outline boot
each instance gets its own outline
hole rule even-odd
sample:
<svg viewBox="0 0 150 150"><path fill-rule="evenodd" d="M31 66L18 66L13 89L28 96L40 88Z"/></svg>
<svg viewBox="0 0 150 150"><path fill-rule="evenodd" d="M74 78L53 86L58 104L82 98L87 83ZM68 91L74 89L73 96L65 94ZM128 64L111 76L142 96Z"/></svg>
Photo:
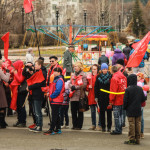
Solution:
<svg viewBox="0 0 150 150"><path fill-rule="evenodd" d="M0 128L3 129L1 128L6 128L5 118L5 114L4 113L0 113Z"/></svg>

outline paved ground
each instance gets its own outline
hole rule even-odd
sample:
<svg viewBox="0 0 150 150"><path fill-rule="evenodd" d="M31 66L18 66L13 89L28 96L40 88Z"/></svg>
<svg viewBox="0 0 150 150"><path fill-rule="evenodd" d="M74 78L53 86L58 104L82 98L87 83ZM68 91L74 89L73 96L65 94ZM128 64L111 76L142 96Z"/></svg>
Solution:
<svg viewBox="0 0 150 150"><path fill-rule="evenodd" d="M150 111L150 102L148 101L147 100L147 105L144 111L145 123L145 139L142 139L141 143L142 144L138 146L136 145L126 145L122 143L126 140L127 140L128 125L127 123L127 127L123 129L123 134L121 135L111 135L108 133L103 133L99 131L90 131L87 129L91 126L90 111L87 112L83 115L85 116L83 130L79 131L73 131L70 129L63 129L63 133L60 135L46 136L42 134L44 133L37 133L29 132L27 128L16 128L12 127L13 123L17 122L16 121L16 114L12 117L7 117L6 119L9 126L7 129L0 129L0 150L63 150L116 150L149 150L150 144ZM48 128L48 118L44 113L44 124L43 131L46 131ZM27 125L30 125L32 122L32 118L28 116L27 121ZM70 119L70 128L71 128L71 117ZM149 99L150 101L150 97L149 95ZM69 115L70 117L70 112ZM114 124L113 127L114 129Z"/></svg>

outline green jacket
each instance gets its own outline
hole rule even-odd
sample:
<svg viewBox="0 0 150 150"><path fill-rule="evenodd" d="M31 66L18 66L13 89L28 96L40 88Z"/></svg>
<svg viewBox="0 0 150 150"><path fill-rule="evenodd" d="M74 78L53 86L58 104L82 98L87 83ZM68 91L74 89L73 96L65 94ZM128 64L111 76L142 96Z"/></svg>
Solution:
<svg viewBox="0 0 150 150"><path fill-rule="evenodd" d="M70 51L68 50L67 49L64 53L64 59L63 68L66 68L66 72L72 72L73 71L72 66L72 55Z"/></svg>

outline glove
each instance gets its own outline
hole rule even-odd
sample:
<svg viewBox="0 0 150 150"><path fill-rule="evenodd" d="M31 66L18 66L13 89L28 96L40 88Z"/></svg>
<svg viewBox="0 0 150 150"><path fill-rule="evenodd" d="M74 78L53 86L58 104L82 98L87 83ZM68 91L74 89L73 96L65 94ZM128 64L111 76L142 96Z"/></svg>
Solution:
<svg viewBox="0 0 150 150"><path fill-rule="evenodd" d="M73 86L71 87L71 91L73 91L77 89L75 88L77 87Z"/></svg>
<svg viewBox="0 0 150 150"><path fill-rule="evenodd" d="M7 68L6 71L6 73L9 73L10 72Z"/></svg>
<svg viewBox="0 0 150 150"><path fill-rule="evenodd" d="M98 98L95 98L96 103L98 103Z"/></svg>

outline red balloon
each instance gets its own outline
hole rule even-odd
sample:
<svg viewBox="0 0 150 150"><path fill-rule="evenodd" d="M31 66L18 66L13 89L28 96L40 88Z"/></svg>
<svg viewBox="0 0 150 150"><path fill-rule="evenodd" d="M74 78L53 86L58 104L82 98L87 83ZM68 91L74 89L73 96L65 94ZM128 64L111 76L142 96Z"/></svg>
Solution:
<svg viewBox="0 0 150 150"><path fill-rule="evenodd" d="M143 88L144 91L149 91L149 85L144 85Z"/></svg>

